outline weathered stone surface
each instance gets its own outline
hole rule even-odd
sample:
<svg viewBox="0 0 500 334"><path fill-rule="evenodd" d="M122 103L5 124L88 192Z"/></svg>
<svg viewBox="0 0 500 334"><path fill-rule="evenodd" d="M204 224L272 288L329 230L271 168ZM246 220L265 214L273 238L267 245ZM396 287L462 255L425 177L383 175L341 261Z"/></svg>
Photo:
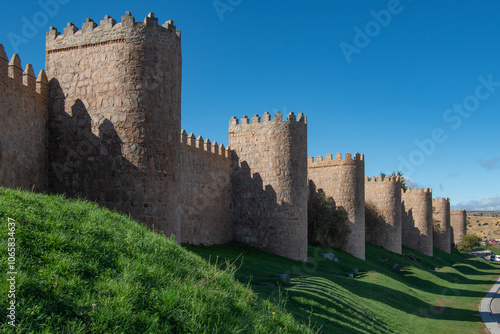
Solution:
<svg viewBox="0 0 500 334"><path fill-rule="evenodd" d="M451 210L450 213L450 220L451 230L450 234L451 240L452 245L456 246L462 239L463 236L466 235L466 231L467 225L466 221L467 219L467 215L466 210Z"/></svg>
<svg viewBox="0 0 500 334"><path fill-rule="evenodd" d="M300 114L298 120L291 113L286 121L282 120L282 115L278 112L274 120L270 120L269 114L265 114L262 121L256 114L250 123L245 115L240 121L232 117L229 127L229 144L233 151L232 157L233 161L233 202L234 236L236 240L288 257L299 260L306 260L307 256L307 129L305 117Z"/></svg>
<svg viewBox="0 0 500 334"><path fill-rule="evenodd" d="M47 111L48 99L47 82L43 81L45 73L41 72L37 83L31 64L27 65L23 76L20 57L16 54L11 58L10 65L3 48L0 44L0 134L0 186L15 188L19 187L27 190L46 191L48 186L47 165L48 144L47 129L48 115Z"/></svg>
<svg viewBox="0 0 500 334"><path fill-rule="evenodd" d="M433 235L432 212L432 190L427 188L428 189L410 189L401 192L402 205L401 209L402 215L402 237L403 245L425 254L429 256L433 256Z"/></svg>
<svg viewBox="0 0 500 334"><path fill-rule="evenodd" d="M180 178L181 184L179 204L181 212L182 242L187 242L193 244L204 244L208 245L225 243L231 241L233 237L232 228L231 199L231 159L227 155L223 145L215 152L214 145L198 148L187 144L187 136L183 131L181 142L181 168L182 172Z"/></svg>
<svg viewBox="0 0 500 334"><path fill-rule="evenodd" d="M353 156L347 152L343 160L341 154L337 153L334 160L332 155L328 154L324 160L321 156L316 158L316 163L311 156L308 160L308 176L310 187L314 187L316 191L322 191L328 196L333 197L336 205L344 207L348 214L348 224L351 230L351 233L347 241L342 247L343 250L361 259L365 259L365 198L364 175L364 156L357 153Z"/></svg>
<svg viewBox="0 0 500 334"><path fill-rule="evenodd" d="M370 179L366 176L365 181L365 197L366 205L372 207L378 215L375 221L366 220L366 241L372 244L377 245L396 253L402 254L402 238L401 215L401 180L399 176L393 177L386 176L383 180L380 175L376 180L373 175Z"/></svg>
<svg viewBox="0 0 500 334"><path fill-rule="evenodd" d="M55 192L63 192L73 197L84 197L98 202L110 208L127 214L168 235L174 234L178 240L183 240L181 231L179 203L181 167L180 131L181 67L182 62L180 38L171 30L154 24L135 23L129 15L125 15L126 24L118 23L110 17L105 18L98 27L88 18L83 32L69 23L63 36L48 32L46 43L46 66L51 88L50 111L50 148L49 152L50 170L50 189Z"/></svg>
<svg viewBox="0 0 500 334"><path fill-rule="evenodd" d="M432 206L433 214L432 212L433 224L433 246L447 253L451 253L451 242L450 211L450 203L449 198L437 198L433 199Z"/></svg>

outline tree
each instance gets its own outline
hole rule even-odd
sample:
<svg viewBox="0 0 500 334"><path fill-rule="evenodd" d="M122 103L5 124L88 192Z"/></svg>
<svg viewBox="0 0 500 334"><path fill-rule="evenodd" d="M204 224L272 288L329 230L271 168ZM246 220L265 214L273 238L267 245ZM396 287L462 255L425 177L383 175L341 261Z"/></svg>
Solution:
<svg viewBox="0 0 500 334"><path fill-rule="evenodd" d="M406 181L402 171L397 171L399 172L391 172L393 173L389 176L392 178L395 177L400 176L401 180L401 187L403 190L407 190L408 188L405 183L405 181ZM382 176L382 179L389 175L381 171L380 175Z"/></svg>
<svg viewBox="0 0 500 334"><path fill-rule="evenodd" d="M339 248L344 245L351 231L347 223L348 215L343 207L336 207L335 203L332 197L328 197L322 192L311 192L308 203L308 244L325 248Z"/></svg>
<svg viewBox="0 0 500 334"><path fill-rule="evenodd" d="M468 234L463 236L461 241L458 243L457 248L460 252L461 251L467 252L480 246L481 241L482 241L480 237L476 235L472 234Z"/></svg>

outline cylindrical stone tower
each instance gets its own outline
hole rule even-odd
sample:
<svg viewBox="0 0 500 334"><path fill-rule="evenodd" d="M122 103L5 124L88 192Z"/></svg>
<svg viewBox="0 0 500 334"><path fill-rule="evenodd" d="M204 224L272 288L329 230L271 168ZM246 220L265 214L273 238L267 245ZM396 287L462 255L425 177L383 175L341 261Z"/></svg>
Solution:
<svg viewBox="0 0 500 334"><path fill-rule="evenodd" d="M418 251L429 256L433 256L433 235L432 212L432 190L428 188L426 189L409 189L401 192L402 208L402 235L403 245Z"/></svg>
<svg viewBox="0 0 500 334"><path fill-rule="evenodd" d="M274 121L267 112L261 118L255 114L251 123L245 115L240 121L234 117L229 122L229 144L232 150L233 168L232 172L234 236L236 240L297 260L307 260L307 132L306 117L300 113L297 118L293 113L288 114L288 119L283 122L281 112L276 113Z"/></svg>
<svg viewBox="0 0 500 334"><path fill-rule="evenodd" d="M463 236L466 235L467 219L467 215L466 210L452 210L450 213L450 219L451 231L450 235L452 239L451 241L452 245L456 246L462 239Z"/></svg>
<svg viewBox="0 0 500 334"><path fill-rule="evenodd" d="M333 198L337 206L342 206L348 214L348 224L351 231L347 241L341 249L361 259L365 260L365 207L364 166L364 156L357 153L353 156L349 153L345 153L345 159L343 159L341 154L337 153L334 160L331 154L326 155L325 160L319 155L314 163L314 157L308 157L308 178L314 185L317 190L321 190L328 196Z"/></svg>
<svg viewBox="0 0 500 334"><path fill-rule="evenodd" d="M365 198L366 202L365 207L367 217L365 222L366 234L366 242L380 246L395 253L402 254L402 248L401 206L401 180L400 176L391 177L387 176L382 180L382 175L376 179L373 175L371 178L365 177ZM376 212L369 212L371 210Z"/></svg>
<svg viewBox="0 0 500 334"><path fill-rule="evenodd" d="M120 24L107 15L98 25L88 18L80 30L69 22L62 35L52 26L47 34L46 45L46 67L50 82L50 126L49 153L51 190L55 192L66 192L69 196L84 197L127 214L147 224L153 229L180 236L180 222L177 204L180 168L181 68L181 50L180 33L169 20L162 27L151 12L142 23L136 22L133 16L127 11Z"/></svg>
<svg viewBox="0 0 500 334"><path fill-rule="evenodd" d="M433 215L432 213L433 221L433 243L435 247L447 253L451 253L451 244L450 211L450 203L449 198L437 198L433 200L432 205Z"/></svg>

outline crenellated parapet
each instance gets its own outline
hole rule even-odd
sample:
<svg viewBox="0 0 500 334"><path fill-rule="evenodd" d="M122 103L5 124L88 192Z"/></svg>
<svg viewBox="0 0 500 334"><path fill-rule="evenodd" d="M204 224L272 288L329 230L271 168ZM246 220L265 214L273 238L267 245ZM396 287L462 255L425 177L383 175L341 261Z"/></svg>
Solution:
<svg viewBox="0 0 500 334"><path fill-rule="evenodd" d="M45 191L48 186L47 166L48 134L47 130L48 114L48 99L49 93L47 75L42 69L36 77L32 64L28 64L23 68L19 55L15 54L9 60L1 43L0 45L0 157L0 186L9 187L19 187L30 190Z"/></svg>
<svg viewBox="0 0 500 334"><path fill-rule="evenodd" d="M180 33L170 20L161 26L152 12L141 22L137 22L130 12L126 12L119 22L108 15L98 22L88 18L79 28L70 21L61 33L52 26L46 36L46 69L50 84L49 125L51 141L49 155L51 179L51 191L65 193L71 197L84 196L117 211L133 214L135 218L168 235L175 234L177 240L182 240L180 213L178 205L181 183L181 102L182 58ZM113 169L122 169L118 175ZM128 190L115 191L117 187Z"/></svg>
<svg viewBox="0 0 500 334"><path fill-rule="evenodd" d="M23 71L21 60L18 54L14 54L9 61L7 57L2 44L0 44L0 76L7 86L13 87L17 87L17 89L22 89L25 94L32 94L36 93L46 100L48 93L48 81L47 76L44 70L39 71L38 77L36 77L33 68L31 64L27 64Z"/></svg>
<svg viewBox="0 0 500 334"><path fill-rule="evenodd" d="M177 30L172 20L166 21L163 25L159 25L158 20L153 13L149 13L146 17L143 22L136 22L134 17L130 12L126 12L119 23L107 14L98 24L88 17L80 29L74 24L69 21L62 34L55 27L50 27L46 35L46 53L50 54L72 49L79 49L121 42L143 42L147 39L153 39L159 42L169 42L171 36L175 36L176 40L180 40L181 32Z"/></svg>
<svg viewBox="0 0 500 334"><path fill-rule="evenodd" d="M219 144L215 141L211 142L208 138L204 140L202 136L195 137L194 133L187 134L186 130L181 130L180 142L185 145L216 156L220 156L227 159L231 158L231 150L230 146L225 147L223 144Z"/></svg>
<svg viewBox="0 0 500 334"><path fill-rule="evenodd" d="M455 246L462 240L463 236L467 234L467 214L466 210L450 210L450 222L451 230L450 234L452 246Z"/></svg>
<svg viewBox="0 0 500 334"><path fill-rule="evenodd" d="M403 245L416 250L430 256L433 256L433 243L432 198L432 189L428 188L422 189L413 189L401 190L401 197L402 205L401 209L402 219L402 237Z"/></svg>
<svg viewBox="0 0 500 334"><path fill-rule="evenodd" d="M250 119L245 115L240 119L234 116L230 120L229 126L231 127L241 125L255 125L260 123L277 122L275 123L282 122L295 122L300 123L307 124L307 116L300 112L297 116L293 113L295 112L290 112L285 120L283 120L283 114L278 110L273 119L271 119L271 115L267 112L263 113L262 118L257 114L253 114L255 115Z"/></svg>
<svg viewBox="0 0 500 334"><path fill-rule="evenodd" d="M329 153L325 155L325 157L321 156L317 156L315 161L314 157L308 157L308 168L318 168L332 166L351 165L364 166L364 155L359 153L355 153L354 155L350 153L345 153L345 158L343 158L341 153L336 153L334 157L333 155Z"/></svg>
<svg viewBox="0 0 500 334"><path fill-rule="evenodd" d="M447 253L451 253L451 247L452 241L451 237L450 216L450 198L434 198L432 204L433 216L433 243L435 247Z"/></svg>
<svg viewBox="0 0 500 334"><path fill-rule="evenodd" d="M334 158L332 154L327 154L323 160L323 156L318 156L315 162L313 157L309 157L307 166L309 183L313 190L323 192L328 196L333 198L337 206L342 206L348 212L348 224L351 230L348 240L342 247L342 249L359 258L365 259L365 197L364 176L365 164L364 155L357 153L353 155L350 153L345 153L345 159L340 153L336 153Z"/></svg>
<svg viewBox="0 0 500 334"><path fill-rule="evenodd" d="M380 174L377 178L374 176L369 177L365 176L365 184L366 240L368 242L383 247L388 250L400 254L402 253L401 193L401 178L399 175L391 177L389 176L382 177Z"/></svg>
<svg viewBox="0 0 500 334"><path fill-rule="evenodd" d="M182 130L180 136L180 160L181 168L178 206L181 212L181 237L179 241L194 244L203 244L207 245L225 243L231 241L233 237L231 206L231 149L201 136L195 136L192 132L188 135L186 131Z"/></svg>

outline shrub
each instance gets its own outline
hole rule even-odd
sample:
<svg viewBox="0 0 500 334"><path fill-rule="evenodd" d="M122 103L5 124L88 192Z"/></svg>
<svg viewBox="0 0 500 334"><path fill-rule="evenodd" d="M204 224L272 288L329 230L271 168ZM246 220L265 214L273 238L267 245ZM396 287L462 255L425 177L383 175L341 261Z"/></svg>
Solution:
<svg viewBox="0 0 500 334"><path fill-rule="evenodd" d="M314 192L310 194L308 205L308 242L310 245L319 246L325 248L333 247L334 248L340 248L346 241L351 232L351 231L347 223L348 215L343 207L337 207L332 197L327 197L323 192Z"/></svg>
<svg viewBox="0 0 500 334"><path fill-rule="evenodd" d="M482 240L479 236L471 234L468 234L463 236L462 240L458 243L457 248L458 250L467 252L475 248L479 247Z"/></svg>

